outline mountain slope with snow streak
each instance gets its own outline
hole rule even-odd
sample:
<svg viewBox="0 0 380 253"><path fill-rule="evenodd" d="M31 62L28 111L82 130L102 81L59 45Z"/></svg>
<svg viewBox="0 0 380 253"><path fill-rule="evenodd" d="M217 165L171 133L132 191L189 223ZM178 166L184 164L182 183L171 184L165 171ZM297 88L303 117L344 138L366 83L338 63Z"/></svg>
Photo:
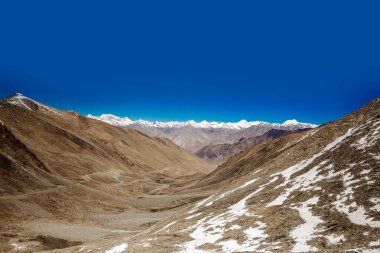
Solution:
<svg viewBox="0 0 380 253"><path fill-rule="evenodd" d="M311 131L299 133L256 146L233 157L214 172L207 176L208 187L217 186L216 193L192 206L184 208L173 216L148 230L125 241L134 252L343 252L380 252L380 200L380 99L376 99L360 109L335 122L329 123ZM219 176L229 171L235 172L227 178ZM146 247L148 241L151 247Z"/></svg>

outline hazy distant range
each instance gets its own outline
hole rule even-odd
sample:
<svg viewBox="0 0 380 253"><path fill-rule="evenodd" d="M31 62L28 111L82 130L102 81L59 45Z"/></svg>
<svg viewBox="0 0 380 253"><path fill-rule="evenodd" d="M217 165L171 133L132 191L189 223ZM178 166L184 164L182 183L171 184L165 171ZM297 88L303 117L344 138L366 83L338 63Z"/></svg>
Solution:
<svg viewBox="0 0 380 253"><path fill-rule="evenodd" d="M169 139L178 145L194 153L206 146L215 144L236 143L242 138L247 138L261 135L273 129L284 130L295 130L318 127L314 124L298 122L294 119L286 121L282 123L271 123L260 121L250 121L242 120L236 123L216 122L210 122L206 121L196 122L192 120L183 122L175 121L166 122L139 120L134 121L126 117L120 117L110 114L103 114L99 116L94 116L90 114L87 117L100 120L113 125L137 130L154 137L164 137Z"/></svg>

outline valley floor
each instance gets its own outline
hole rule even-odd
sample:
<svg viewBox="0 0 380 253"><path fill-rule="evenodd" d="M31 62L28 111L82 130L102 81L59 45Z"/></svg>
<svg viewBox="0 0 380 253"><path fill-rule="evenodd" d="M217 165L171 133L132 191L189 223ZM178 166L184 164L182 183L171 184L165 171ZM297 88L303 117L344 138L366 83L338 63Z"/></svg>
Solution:
<svg viewBox="0 0 380 253"><path fill-rule="evenodd" d="M24 214L15 214L1 220L8 220L8 222L3 223L0 229L0 252L32 252L50 250L56 250L62 248L65 252L70 251L76 252L81 248L83 244L89 244L103 240L109 241L113 238L119 238L130 237L173 214L182 204L188 203L205 196L203 194L197 194L185 193L187 194L165 195L147 196L136 199L132 199L126 198L122 201L127 205L133 204L135 208L106 207L98 208L98 210L82 214L82 218L70 220L64 217L61 218L55 217L36 205L33 205L23 200L23 196L8 196L0 198L0 205L15 206L19 208L16 212L27 212ZM18 215L22 221L14 222ZM56 191L56 189L52 189L44 192ZM27 218L34 215L33 219ZM33 193L35 196L39 193Z"/></svg>

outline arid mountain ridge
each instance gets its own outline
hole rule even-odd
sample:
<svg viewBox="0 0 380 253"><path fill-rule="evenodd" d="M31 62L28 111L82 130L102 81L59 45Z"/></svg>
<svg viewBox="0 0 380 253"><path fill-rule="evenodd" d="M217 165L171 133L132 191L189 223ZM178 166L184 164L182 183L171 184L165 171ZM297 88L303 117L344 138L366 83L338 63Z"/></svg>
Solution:
<svg viewBox="0 0 380 253"><path fill-rule="evenodd" d="M197 156L205 160L218 164L225 162L229 158L236 154L253 146L254 145L275 139L293 133L310 130L308 128L304 128L302 129L292 131L288 130L284 130L272 129L265 133L261 135L247 138L241 138L238 142L230 144L228 143L222 144L218 144L210 145L206 146L195 153Z"/></svg>

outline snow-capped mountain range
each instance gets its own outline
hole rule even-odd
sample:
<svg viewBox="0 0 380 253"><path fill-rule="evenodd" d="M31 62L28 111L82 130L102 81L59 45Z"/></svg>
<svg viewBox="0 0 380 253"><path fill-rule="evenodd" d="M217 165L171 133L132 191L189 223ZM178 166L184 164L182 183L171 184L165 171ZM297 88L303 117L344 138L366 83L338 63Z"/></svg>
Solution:
<svg viewBox="0 0 380 253"><path fill-rule="evenodd" d="M196 128L213 128L217 129L221 128L235 130L239 130L248 128L253 126L262 125L272 125L278 127L280 126L285 127L310 128L318 127L318 125L307 123L298 122L298 121L294 119L286 121L282 123L270 123L262 121L253 121L241 120L238 122L209 122L205 120L198 122L193 120L187 121L170 121L166 122L156 121L149 121L140 119L135 121L132 120L127 117L120 117L110 114L103 114L99 116L95 116L90 114L87 117L99 120L114 125L124 127L134 124L139 124L143 126L151 127L166 128L177 128L181 127L192 126Z"/></svg>
<svg viewBox="0 0 380 253"><path fill-rule="evenodd" d="M285 121L284 123L271 123L260 121L252 121L242 120L236 123L226 122L210 122L206 121L196 122L192 120L183 122L175 121L166 122L139 120L134 121L126 117L122 118L111 114L105 114L98 116L88 115L89 118L100 120L112 125L134 129L154 137L164 137L169 139L178 145L194 153L206 146L214 144L234 143L238 141L242 138L246 138L261 135L273 129L286 130L292 131L301 129L318 127L315 124L301 123L294 119Z"/></svg>

